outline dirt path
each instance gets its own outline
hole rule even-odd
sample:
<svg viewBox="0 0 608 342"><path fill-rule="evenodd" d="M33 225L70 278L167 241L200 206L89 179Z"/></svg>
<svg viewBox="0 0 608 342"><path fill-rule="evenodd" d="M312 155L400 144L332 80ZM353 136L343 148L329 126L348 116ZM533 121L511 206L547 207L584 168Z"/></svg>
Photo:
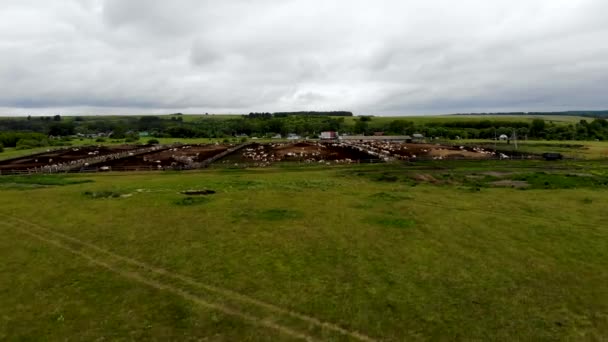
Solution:
<svg viewBox="0 0 608 342"><path fill-rule="evenodd" d="M178 287L158 281L146 277L137 272L130 272L111 264L107 261L94 256L83 251L87 249L95 251L115 260L121 261L135 267L177 280L185 284L201 288L207 291L222 295L228 299L270 311L279 316L285 316L305 322L312 326L363 341L375 341L372 338L355 331L351 331L329 322L325 322L314 317L296 312L256 299L235 291L203 283L192 278L141 262L115 253L65 234L49 229L35 223L11 216L0 214L1 217L20 223L22 225L12 225L6 222L0 222L23 233L82 257L98 265L122 276L161 290L168 291L208 308L217 310L226 314L238 317L253 324L273 329L290 336L306 340L314 340L313 337L276 323L266 318L259 318L224 305L207 301L201 296L197 296ZM23 227L24 224L47 234L42 235ZM76 244L79 248L70 248L69 243ZM55 238L48 238L50 234Z"/></svg>

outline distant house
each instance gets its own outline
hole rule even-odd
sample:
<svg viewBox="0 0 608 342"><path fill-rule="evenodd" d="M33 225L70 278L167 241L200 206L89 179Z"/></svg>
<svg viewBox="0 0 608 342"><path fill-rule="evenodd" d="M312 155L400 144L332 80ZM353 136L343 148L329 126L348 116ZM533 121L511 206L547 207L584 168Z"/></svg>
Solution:
<svg viewBox="0 0 608 342"><path fill-rule="evenodd" d="M298 135L294 133L289 133L287 137L288 140L297 140L301 139L301 136Z"/></svg>
<svg viewBox="0 0 608 342"><path fill-rule="evenodd" d="M273 136L272 135L272 139L281 139L282 137L282 135L281 134L277 134Z"/></svg>
<svg viewBox="0 0 608 342"><path fill-rule="evenodd" d="M508 140L508 136L505 134L503 134L499 136L499 140L504 140L502 141L507 140Z"/></svg>
<svg viewBox="0 0 608 342"><path fill-rule="evenodd" d="M323 131L325 132L321 132L320 137L321 140L333 140L338 139L338 135L337 132L333 131Z"/></svg>

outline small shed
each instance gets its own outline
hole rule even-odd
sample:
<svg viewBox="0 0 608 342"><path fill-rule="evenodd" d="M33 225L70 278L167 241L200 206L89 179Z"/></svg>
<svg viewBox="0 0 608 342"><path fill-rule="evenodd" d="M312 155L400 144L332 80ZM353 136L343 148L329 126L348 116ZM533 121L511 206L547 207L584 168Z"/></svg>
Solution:
<svg viewBox="0 0 608 342"><path fill-rule="evenodd" d="M412 140L415 142L419 142L424 141L425 138L424 135L417 133L416 133L412 135Z"/></svg>
<svg viewBox="0 0 608 342"><path fill-rule="evenodd" d="M321 132L320 137L321 140L333 140L338 139L338 135L337 132L333 131L323 131L325 132Z"/></svg>

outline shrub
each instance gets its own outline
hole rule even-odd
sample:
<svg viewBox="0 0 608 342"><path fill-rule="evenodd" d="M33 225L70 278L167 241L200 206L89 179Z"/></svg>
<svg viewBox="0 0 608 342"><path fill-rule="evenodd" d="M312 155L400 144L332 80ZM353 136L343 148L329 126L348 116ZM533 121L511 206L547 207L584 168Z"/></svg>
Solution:
<svg viewBox="0 0 608 342"><path fill-rule="evenodd" d="M151 145L155 144L159 144L159 140L155 139L149 139L147 142L147 144Z"/></svg>
<svg viewBox="0 0 608 342"><path fill-rule="evenodd" d="M48 146L48 141L46 140L23 139L22 139L21 139L17 142L16 147L18 150L36 148L34 147L39 147Z"/></svg>
<svg viewBox="0 0 608 342"><path fill-rule="evenodd" d="M106 139L102 137L97 138L95 141L98 142L106 142Z"/></svg>

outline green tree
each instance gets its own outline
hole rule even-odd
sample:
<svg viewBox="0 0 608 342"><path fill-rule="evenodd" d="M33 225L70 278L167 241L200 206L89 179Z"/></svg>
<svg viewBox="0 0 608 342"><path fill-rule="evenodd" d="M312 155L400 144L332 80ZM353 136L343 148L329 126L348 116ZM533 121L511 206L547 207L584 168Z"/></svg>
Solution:
<svg viewBox="0 0 608 342"><path fill-rule="evenodd" d="M354 132L358 134L366 134L369 132L369 128L368 121L367 121L360 120L356 122L354 128Z"/></svg>
<svg viewBox="0 0 608 342"><path fill-rule="evenodd" d="M542 137L544 134L544 132L546 125L545 121L542 119L538 119L538 118L533 120L530 128L530 132L533 136L538 137Z"/></svg>

